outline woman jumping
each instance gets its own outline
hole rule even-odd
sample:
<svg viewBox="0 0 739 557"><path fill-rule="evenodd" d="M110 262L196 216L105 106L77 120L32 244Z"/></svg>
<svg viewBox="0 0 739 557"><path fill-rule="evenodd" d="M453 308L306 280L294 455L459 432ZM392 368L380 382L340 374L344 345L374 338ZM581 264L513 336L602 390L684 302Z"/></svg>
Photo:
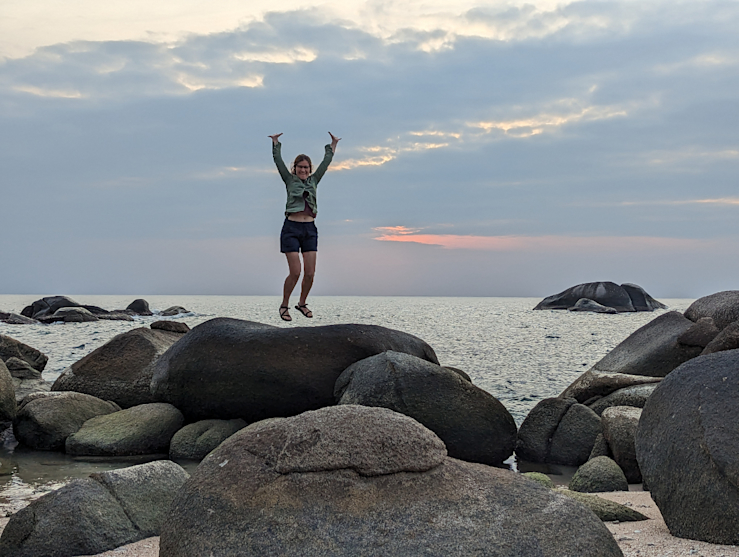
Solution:
<svg viewBox="0 0 739 557"><path fill-rule="evenodd" d="M286 215L280 238L281 252L286 254L289 269L289 273L284 283L282 304L279 309L280 317L286 321L292 321L289 311L289 299L300 277L301 267L299 252L302 252L304 270L299 301L295 308L308 318L312 318L313 314L307 306L307 297L311 289L315 275L318 233L314 222L317 214L316 190L319 182L328 168L340 139L329 132L332 140L331 145L326 145L324 159L313 174L311 160L307 155L301 154L296 157L289 172L281 156L281 145L279 138L282 133L269 136L273 142L273 157L281 178L285 184L287 192Z"/></svg>

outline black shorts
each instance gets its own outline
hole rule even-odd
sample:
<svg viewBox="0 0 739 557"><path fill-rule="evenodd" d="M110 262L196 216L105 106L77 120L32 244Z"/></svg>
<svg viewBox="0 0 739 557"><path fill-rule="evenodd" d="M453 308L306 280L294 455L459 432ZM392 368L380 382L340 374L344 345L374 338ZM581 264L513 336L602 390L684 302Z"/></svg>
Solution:
<svg viewBox="0 0 739 557"><path fill-rule="evenodd" d="M282 253L303 251L301 252L317 251L318 234L315 222L300 222L292 221L286 218L283 225L280 238L281 251Z"/></svg>

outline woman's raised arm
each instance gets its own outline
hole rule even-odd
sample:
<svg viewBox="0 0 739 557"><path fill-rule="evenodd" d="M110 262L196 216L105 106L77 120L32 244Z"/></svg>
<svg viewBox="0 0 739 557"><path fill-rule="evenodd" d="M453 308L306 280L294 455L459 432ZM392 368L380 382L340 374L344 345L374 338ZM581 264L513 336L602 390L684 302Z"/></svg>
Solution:
<svg viewBox="0 0 739 557"><path fill-rule="evenodd" d="M291 174L287 168L281 156L281 144L279 141L279 137L283 134L281 133L268 136L273 140L273 158L279 173L286 185L291 178Z"/></svg>

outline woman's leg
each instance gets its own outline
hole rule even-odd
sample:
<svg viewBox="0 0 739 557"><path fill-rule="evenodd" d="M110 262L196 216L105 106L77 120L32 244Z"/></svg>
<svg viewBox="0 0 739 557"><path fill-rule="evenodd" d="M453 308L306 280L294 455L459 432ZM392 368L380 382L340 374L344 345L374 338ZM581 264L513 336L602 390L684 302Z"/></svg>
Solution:
<svg viewBox="0 0 739 557"><path fill-rule="evenodd" d="M309 251L307 252L303 252L303 261L304 269L303 278L301 286L301 293L299 301L299 305L305 305L307 297L312 287L314 279L316 267L317 251Z"/></svg>
<svg viewBox="0 0 739 557"><path fill-rule="evenodd" d="M289 298L299 279L301 271L301 266L299 254L298 252L289 252L285 253L287 260L289 269L289 273L284 283L283 292L283 298L282 307L289 307Z"/></svg>

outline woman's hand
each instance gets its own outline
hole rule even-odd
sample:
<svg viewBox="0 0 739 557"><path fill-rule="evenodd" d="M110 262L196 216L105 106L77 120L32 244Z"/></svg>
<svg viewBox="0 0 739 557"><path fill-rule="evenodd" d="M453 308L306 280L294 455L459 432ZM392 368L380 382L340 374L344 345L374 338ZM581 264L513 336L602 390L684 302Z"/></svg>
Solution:
<svg viewBox="0 0 739 557"><path fill-rule="evenodd" d="M337 145L341 138L338 138L335 136L330 132L328 132L331 137L332 141L331 146L333 153L334 151L335 154Z"/></svg>
<svg viewBox="0 0 739 557"><path fill-rule="evenodd" d="M273 145L275 145L280 142L278 140L278 138L284 133L278 133L280 134L271 135L267 136L270 137L272 139L273 143Z"/></svg>

